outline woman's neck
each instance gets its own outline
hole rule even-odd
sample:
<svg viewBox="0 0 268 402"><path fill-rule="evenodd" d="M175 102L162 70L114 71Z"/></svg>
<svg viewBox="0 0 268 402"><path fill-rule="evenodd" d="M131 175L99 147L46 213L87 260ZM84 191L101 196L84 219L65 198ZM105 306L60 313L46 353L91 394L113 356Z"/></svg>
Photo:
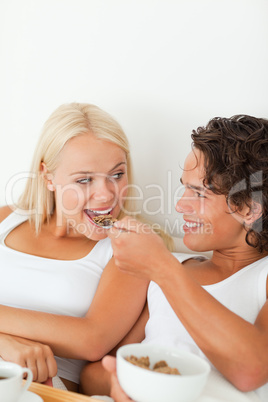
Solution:
<svg viewBox="0 0 268 402"><path fill-rule="evenodd" d="M81 234L76 233L76 232L72 227L72 226L67 224L67 222L63 221L62 220L60 224L58 223L56 214L54 213L49 219L48 221L43 224L42 231L44 233L48 233L55 238L69 238L74 237L81 238L79 237L85 238L85 236L81 236Z"/></svg>

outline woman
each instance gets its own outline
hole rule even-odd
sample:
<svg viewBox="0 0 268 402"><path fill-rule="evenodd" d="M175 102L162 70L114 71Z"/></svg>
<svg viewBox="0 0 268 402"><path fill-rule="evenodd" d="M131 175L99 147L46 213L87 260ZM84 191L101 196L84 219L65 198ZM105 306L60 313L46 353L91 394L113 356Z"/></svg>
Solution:
<svg viewBox="0 0 268 402"><path fill-rule="evenodd" d="M192 135L193 147L186 159L181 180L184 187L184 192L175 209L184 216L184 243L189 249L199 252L214 250L211 259L194 258L190 255L172 255L153 233L145 233L138 224L135 231L135 220L126 217L115 225L110 231L115 261L121 272L129 273L133 277L151 281L148 292L149 315L145 313L122 343L138 342L145 338L144 342L173 345L193 352L208 360L228 381L241 391L253 391L264 401L268 401L268 278L268 120L247 116L235 116L229 119L221 118L212 119L207 126L198 128ZM82 384L85 392L91 393L89 379L95 378L102 370L100 364L96 363L83 369ZM95 393L109 392L110 377L107 373L91 392ZM113 374L112 396L119 401L130 400L117 392ZM105 359L104 364L111 373L114 369L113 362ZM119 229L131 227L132 233L118 233Z"/></svg>
<svg viewBox="0 0 268 402"><path fill-rule="evenodd" d="M140 315L146 300L148 281L132 278L119 272L115 266L110 240L107 236L107 229L97 226L93 219L100 215L111 215L113 219L124 216L121 210L134 212L131 202L131 195L128 189L131 182L131 164L127 139L121 127L110 115L93 105L73 103L60 106L49 118L45 124L35 151L30 175L24 192L15 211L6 206L0 210L0 251L1 271L0 292L1 316L0 354L3 359L14 361L33 370L35 381L45 381L56 374L56 365L52 354L57 356L58 374L69 390L77 390L80 372L85 360L97 360L110 351L131 328Z"/></svg>

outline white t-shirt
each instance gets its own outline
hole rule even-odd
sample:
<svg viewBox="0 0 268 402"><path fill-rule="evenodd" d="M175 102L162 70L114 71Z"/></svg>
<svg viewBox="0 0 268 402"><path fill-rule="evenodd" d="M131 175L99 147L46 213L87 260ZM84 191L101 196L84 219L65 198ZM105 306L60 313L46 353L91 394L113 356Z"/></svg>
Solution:
<svg viewBox="0 0 268 402"><path fill-rule="evenodd" d="M27 216L22 216L13 211L0 225L0 304L20 308L76 317L83 317L87 312L95 294L101 276L104 268L113 255L110 239L108 238L98 241L94 247L88 255L78 260L57 260L30 255L11 249L5 245L5 238L12 230L23 222L27 220ZM78 383L80 372L85 363L81 360L60 358L56 357L58 368L58 375L71 381Z"/></svg>
<svg viewBox="0 0 268 402"><path fill-rule="evenodd" d="M259 312L266 301L266 282L268 274L268 256L242 269L226 279L220 282L202 287L227 308L252 324L254 323ZM166 345L175 346L183 350L187 350L200 356L208 360L196 343L184 327L168 302L160 287L152 281L149 286L147 298L149 310L149 318L145 330L145 338L144 343L152 343ZM262 401L268 402L268 383L259 389L256 392ZM174 252L174 256L181 262L191 258L196 258L198 255L179 254Z"/></svg>

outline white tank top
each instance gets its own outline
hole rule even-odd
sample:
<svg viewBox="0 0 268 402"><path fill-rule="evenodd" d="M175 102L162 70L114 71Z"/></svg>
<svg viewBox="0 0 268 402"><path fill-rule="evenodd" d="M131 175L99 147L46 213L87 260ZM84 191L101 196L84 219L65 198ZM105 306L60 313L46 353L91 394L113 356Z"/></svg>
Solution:
<svg viewBox="0 0 268 402"><path fill-rule="evenodd" d="M242 269L226 279L220 282L202 287L227 308L252 324L254 323L259 312L266 301L266 283L268 272L268 256ZM149 284L148 295L149 319L146 325L144 343L151 343L175 346L183 350L187 350L200 356L208 360L201 350L184 327L169 304L164 294L160 288L156 283L152 282ZM262 401L268 401L268 383L259 389L256 392ZM181 262L191 258L196 258L196 255L172 253Z"/></svg>
<svg viewBox="0 0 268 402"><path fill-rule="evenodd" d="M110 239L108 238L98 241L94 247L88 255L78 260L57 260L30 255L11 249L5 245L5 238L13 229L28 219L27 216L22 216L13 211L0 225L0 304L20 308L76 317L83 317L87 312L94 296L104 268L113 255ZM81 369L85 363L81 360L60 358L56 357L58 368L58 375L71 381L78 383Z"/></svg>

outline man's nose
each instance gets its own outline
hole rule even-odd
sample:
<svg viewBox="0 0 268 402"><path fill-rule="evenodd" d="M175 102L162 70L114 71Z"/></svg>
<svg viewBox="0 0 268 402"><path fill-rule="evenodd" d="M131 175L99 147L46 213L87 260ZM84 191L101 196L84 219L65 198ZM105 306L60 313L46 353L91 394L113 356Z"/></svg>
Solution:
<svg viewBox="0 0 268 402"><path fill-rule="evenodd" d="M178 213L188 214L192 214L196 213L193 203L192 197L184 195L178 200L178 201L175 208Z"/></svg>

